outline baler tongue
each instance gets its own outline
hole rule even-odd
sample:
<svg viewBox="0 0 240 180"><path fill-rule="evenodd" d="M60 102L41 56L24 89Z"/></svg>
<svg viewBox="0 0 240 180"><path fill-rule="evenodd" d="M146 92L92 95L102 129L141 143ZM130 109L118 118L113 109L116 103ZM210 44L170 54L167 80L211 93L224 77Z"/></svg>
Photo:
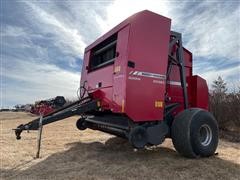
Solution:
<svg viewBox="0 0 240 180"><path fill-rule="evenodd" d="M100 104L98 100L94 100L88 97L82 99L70 104L67 106L50 113L42 117L42 125L44 125L67 118L74 115L80 115L87 112L94 110L96 110L99 108ZM19 125L16 129L12 129L15 131L16 138L17 140L21 139L21 135L22 131L27 130L38 130L40 118L38 118L31 121L26 124L23 124Z"/></svg>

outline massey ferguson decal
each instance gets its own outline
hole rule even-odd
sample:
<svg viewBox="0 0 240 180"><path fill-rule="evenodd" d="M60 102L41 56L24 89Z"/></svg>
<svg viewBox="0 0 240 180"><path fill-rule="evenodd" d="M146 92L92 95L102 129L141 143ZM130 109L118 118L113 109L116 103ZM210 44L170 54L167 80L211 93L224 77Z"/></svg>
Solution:
<svg viewBox="0 0 240 180"><path fill-rule="evenodd" d="M132 71L128 74L131 75L136 76L140 76L144 77L153 78L165 80L166 78L166 76L161 74L154 73L148 72L136 71Z"/></svg>

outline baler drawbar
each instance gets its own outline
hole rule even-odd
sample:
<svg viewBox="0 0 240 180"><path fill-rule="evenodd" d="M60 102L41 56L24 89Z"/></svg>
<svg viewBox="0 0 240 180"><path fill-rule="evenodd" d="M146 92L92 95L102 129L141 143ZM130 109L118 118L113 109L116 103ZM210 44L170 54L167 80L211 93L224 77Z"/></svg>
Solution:
<svg viewBox="0 0 240 180"><path fill-rule="evenodd" d="M91 44L85 50L81 74L80 91L80 100L42 117L42 126L75 115L81 116L76 123L76 127L80 130L84 130L87 128L98 130L119 136L127 139L134 148L143 148L146 146L159 145L167 138L171 138L175 149L183 156L192 158L201 157L207 157L214 154L218 144L218 125L214 117L208 110L208 89L206 80L192 73L193 63L192 53L182 46L182 34L171 30L171 19L159 15L146 10L135 14L125 20ZM17 139L21 138L20 134L24 130L37 130L39 126L39 118L24 125L18 126L15 130Z"/></svg>
<svg viewBox="0 0 240 180"><path fill-rule="evenodd" d="M77 101L67 106L57 110L44 116L43 115L42 125L44 125L58 121L75 115L81 115L85 113L93 110L97 110L99 107L99 101L97 100L92 100L92 99L88 97ZM22 124L20 125L15 129L16 139L21 139L21 134L23 130L38 130L39 126L39 122L40 118L38 118L24 125Z"/></svg>

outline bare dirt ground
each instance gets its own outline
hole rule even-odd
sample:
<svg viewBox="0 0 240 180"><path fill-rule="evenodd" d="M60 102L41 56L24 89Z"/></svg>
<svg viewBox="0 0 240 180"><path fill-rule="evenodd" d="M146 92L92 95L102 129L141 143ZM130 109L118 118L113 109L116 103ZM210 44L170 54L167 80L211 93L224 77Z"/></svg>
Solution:
<svg viewBox="0 0 240 180"><path fill-rule="evenodd" d="M220 140L219 146L217 150L218 155L210 158L188 159L181 157L174 149L171 140L167 139L162 145L156 147L135 152L127 141L98 131L94 131L90 130L80 131L76 129L75 124L77 117L74 117L45 126L43 132L41 155L41 159L34 159L36 152L36 141L37 131L26 132L22 133L22 139L17 141L13 132L11 129L22 123L25 123L35 118L27 113L1 112L0 117L1 137L0 141L1 163L0 169L1 179L101 179L105 180L110 179L202 179L240 179L240 144Z"/></svg>

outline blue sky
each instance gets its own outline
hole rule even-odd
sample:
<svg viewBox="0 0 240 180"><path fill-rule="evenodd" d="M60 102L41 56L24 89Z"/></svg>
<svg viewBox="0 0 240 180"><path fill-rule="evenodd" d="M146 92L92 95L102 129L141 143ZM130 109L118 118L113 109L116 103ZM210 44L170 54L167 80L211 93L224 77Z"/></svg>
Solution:
<svg viewBox="0 0 240 180"><path fill-rule="evenodd" d="M184 46L192 52L194 57L194 73L200 75L206 79L209 85L219 74L226 80L230 88L240 85L240 1L168 1L142 0L88 1L60 1L10 0L1 0L1 7L0 11L1 21L1 55L1 102L0 107L8 107L17 104L31 103L39 99L51 98L57 95L62 95L71 99L75 98L77 89L79 86L80 74L84 49L88 45L98 37L106 32L123 20L134 13L147 9L172 19L172 30L183 33L183 38Z"/></svg>

